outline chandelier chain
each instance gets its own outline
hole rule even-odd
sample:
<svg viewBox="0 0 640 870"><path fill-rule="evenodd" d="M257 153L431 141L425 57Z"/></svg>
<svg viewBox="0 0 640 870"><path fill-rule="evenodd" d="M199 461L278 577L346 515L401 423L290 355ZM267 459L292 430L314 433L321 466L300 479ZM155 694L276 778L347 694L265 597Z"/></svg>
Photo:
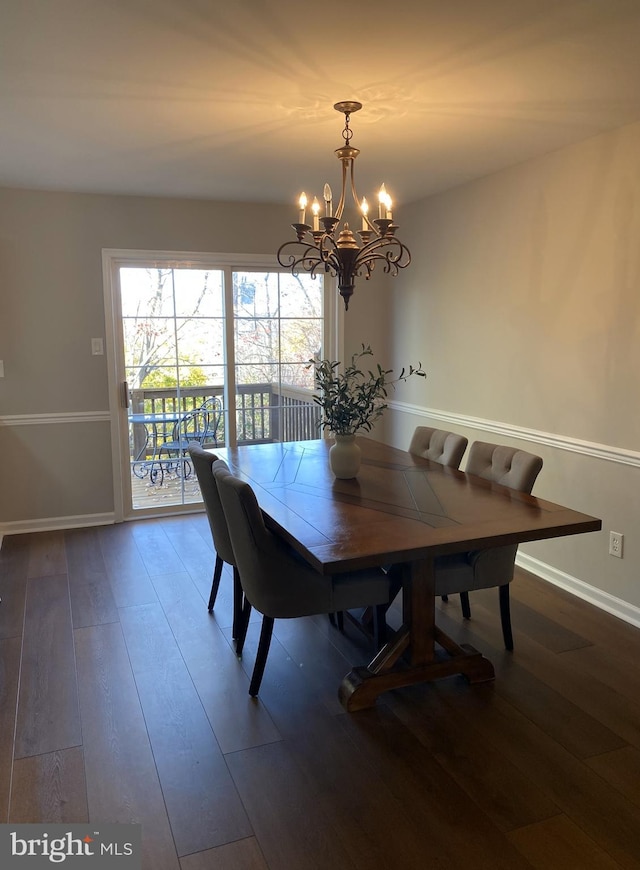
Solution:
<svg viewBox="0 0 640 870"><path fill-rule="evenodd" d="M353 135L353 131L349 128L350 114L346 112L345 115L345 127L342 132L342 135L346 145L348 146L350 142Z"/></svg>

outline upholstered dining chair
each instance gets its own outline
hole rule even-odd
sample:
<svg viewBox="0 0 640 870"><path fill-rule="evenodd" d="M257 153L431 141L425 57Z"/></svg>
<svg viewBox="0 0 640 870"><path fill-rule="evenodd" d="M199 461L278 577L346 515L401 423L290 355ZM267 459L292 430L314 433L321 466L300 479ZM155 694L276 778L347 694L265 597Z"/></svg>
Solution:
<svg viewBox="0 0 640 870"><path fill-rule="evenodd" d="M230 537L238 565L244 593L244 608L236 646L237 654L241 653L252 607L262 614L262 628L248 694L254 696L258 694L265 668L275 619L324 614L374 605L379 618L384 622L384 615L389 603L390 580L379 568L329 576L325 576L315 571L281 538L267 528L254 492L250 485L231 474L225 464L219 461L213 464L213 474L226 517Z"/></svg>
<svg viewBox="0 0 640 870"><path fill-rule="evenodd" d="M409 448L409 453L438 462L445 466L458 469L469 440L464 436L444 430L423 426L417 426L413 434Z"/></svg>
<svg viewBox="0 0 640 870"><path fill-rule="evenodd" d="M506 650L513 650L513 640L510 615L509 584L513 578L517 545L438 557L435 561L435 592L445 600L452 594L459 593L464 618L470 618L469 591L498 586L502 632ZM539 456L513 448L480 441L471 444L465 472L529 495L544 462Z"/></svg>
<svg viewBox="0 0 640 870"><path fill-rule="evenodd" d="M237 640L239 623L242 612L242 587L232 545L229 535L226 519L212 471L213 462L220 461L216 455L204 449L196 442L190 442L188 450L198 481L203 499L216 553L216 558L208 607L209 612L213 611L220 583L224 562L231 566L233 571L233 622L232 637Z"/></svg>

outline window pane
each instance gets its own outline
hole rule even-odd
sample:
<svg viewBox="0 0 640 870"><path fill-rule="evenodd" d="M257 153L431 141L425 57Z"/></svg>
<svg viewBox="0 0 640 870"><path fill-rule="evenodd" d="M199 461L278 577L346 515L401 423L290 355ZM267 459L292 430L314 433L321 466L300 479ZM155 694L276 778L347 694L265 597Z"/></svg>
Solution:
<svg viewBox="0 0 640 870"><path fill-rule="evenodd" d="M171 318L174 313L172 270L156 268L121 268L120 273L122 317L146 318L162 316Z"/></svg>
<svg viewBox="0 0 640 870"><path fill-rule="evenodd" d="M239 272L234 272L233 279L233 291L234 313L237 318L250 317L277 317L279 313L279 273Z"/></svg>
<svg viewBox="0 0 640 870"><path fill-rule="evenodd" d="M297 316L323 318L323 280L321 276L314 279L307 274L294 276L289 273L280 273L280 304L282 317Z"/></svg>
<svg viewBox="0 0 640 870"><path fill-rule="evenodd" d="M175 364L176 360L176 351L174 321L164 318L138 318L123 320L123 327L125 346L125 366L139 367L143 380L159 366Z"/></svg>
<svg viewBox="0 0 640 870"><path fill-rule="evenodd" d="M281 368L281 382L283 386L289 386L294 387L312 392L314 389L314 378L313 369L307 365L303 365L290 363L291 364L283 364Z"/></svg>
<svg viewBox="0 0 640 870"><path fill-rule="evenodd" d="M222 318L224 315L223 272L215 271L188 269L179 269L174 271L175 296L176 316L197 317L213 317Z"/></svg>
<svg viewBox="0 0 640 870"><path fill-rule="evenodd" d="M176 328L178 339L179 360L181 364L207 364L224 363L224 322L216 319L197 319L176 319Z"/></svg>
<svg viewBox="0 0 640 870"><path fill-rule="evenodd" d="M279 322L277 319L254 319L246 320L235 321L235 350L236 362L240 364L278 362L280 355Z"/></svg>
<svg viewBox="0 0 640 870"><path fill-rule="evenodd" d="M283 363L295 363L306 362L321 351L322 343L322 323L318 320L282 320L280 327L280 336L282 352L281 357Z"/></svg>

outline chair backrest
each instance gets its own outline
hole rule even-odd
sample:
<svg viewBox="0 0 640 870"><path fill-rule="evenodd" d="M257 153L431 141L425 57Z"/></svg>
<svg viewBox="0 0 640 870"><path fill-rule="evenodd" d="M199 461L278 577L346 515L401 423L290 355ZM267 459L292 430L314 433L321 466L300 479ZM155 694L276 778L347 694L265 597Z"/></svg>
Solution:
<svg viewBox="0 0 640 870"><path fill-rule="evenodd" d="M466 472L523 493L530 493L543 464L541 457L515 448L480 441L472 443L465 469ZM517 545L501 546L468 554L469 561L474 567L474 588L483 588L505 585L512 581L517 550ZM459 589L452 589L448 591L462 591Z"/></svg>
<svg viewBox="0 0 640 870"><path fill-rule="evenodd" d="M195 409L184 414L176 424L174 430L174 440L177 442L197 442L201 444L204 442L209 425L209 414L206 410L200 409Z"/></svg>
<svg viewBox="0 0 640 870"><path fill-rule="evenodd" d="M534 484L543 464L542 457L511 447L478 441L472 443L465 469L466 472L525 493L531 493Z"/></svg>
<svg viewBox="0 0 640 870"><path fill-rule="evenodd" d="M449 431L422 426L417 426L414 432L409 447L409 452L415 455L435 461L445 466L458 469L468 442L466 437Z"/></svg>
<svg viewBox="0 0 640 870"><path fill-rule="evenodd" d="M213 464L213 475L225 514L244 593L252 606L262 613L273 618L302 616L314 613L332 612L332 583L308 565L278 536L267 529L254 492L250 485L230 473L225 463L219 460Z"/></svg>
<svg viewBox="0 0 640 870"><path fill-rule="evenodd" d="M226 467L225 463L214 454L202 448L198 442L191 441L189 445L188 451L194 467L200 488L216 551L222 560L228 564L235 566L236 562L224 512L213 475L212 466L217 461Z"/></svg>
<svg viewBox="0 0 640 870"><path fill-rule="evenodd" d="M218 441L218 433L222 419L223 413L223 407L220 398L216 396L212 396L203 403L200 410L205 411L208 415L206 434L203 443L213 442L217 447Z"/></svg>

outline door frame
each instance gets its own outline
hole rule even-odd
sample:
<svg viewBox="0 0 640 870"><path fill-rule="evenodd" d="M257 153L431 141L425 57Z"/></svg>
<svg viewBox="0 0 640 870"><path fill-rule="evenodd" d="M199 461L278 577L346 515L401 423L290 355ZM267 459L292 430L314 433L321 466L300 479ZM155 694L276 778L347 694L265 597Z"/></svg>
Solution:
<svg viewBox="0 0 640 870"><path fill-rule="evenodd" d="M278 264L275 255L229 254L200 252L136 250L104 248L102 254L106 344L105 349L107 364L114 506L114 519L116 523L139 518L191 512L202 509L199 505L166 506L147 510L132 510L130 477L124 473L125 463L129 465L129 434L123 385L126 373L122 369L121 349L123 345L121 299L119 288L119 269L125 267L184 268L187 264L196 269L210 268L225 271L225 281L229 280L233 271L256 270L288 272ZM324 273L324 302L323 343L325 355L332 359L339 359L343 347L344 317L335 288L335 280ZM226 294L225 325L227 341L233 338L233 313L229 294ZM229 366L229 376L233 382L235 372ZM235 421L230 421L230 425L235 432Z"/></svg>

